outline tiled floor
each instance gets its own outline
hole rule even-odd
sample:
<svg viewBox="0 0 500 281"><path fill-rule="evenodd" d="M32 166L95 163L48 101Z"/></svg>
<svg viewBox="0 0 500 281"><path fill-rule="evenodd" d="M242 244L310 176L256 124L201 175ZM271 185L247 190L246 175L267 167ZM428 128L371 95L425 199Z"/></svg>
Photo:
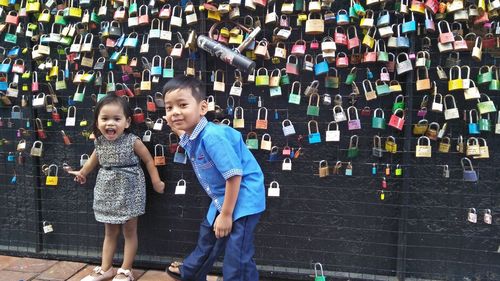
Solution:
<svg viewBox="0 0 500 281"><path fill-rule="evenodd" d="M0 281L80 281L82 278L90 273L95 265L89 265L84 263L27 258L4 256L0 256ZM175 281L162 271L154 270L145 270L134 269L135 280L140 281ZM207 281L218 281L216 276L210 276Z"/></svg>

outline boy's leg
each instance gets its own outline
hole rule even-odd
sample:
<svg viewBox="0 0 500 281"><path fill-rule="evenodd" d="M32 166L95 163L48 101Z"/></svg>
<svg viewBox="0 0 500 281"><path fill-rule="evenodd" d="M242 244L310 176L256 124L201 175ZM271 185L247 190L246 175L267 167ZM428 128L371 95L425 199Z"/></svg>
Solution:
<svg viewBox="0 0 500 281"><path fill-rule="evenodd" d="M200 226L198 241L196 247L191 254L184 259L181 271L182 280L202 281L206 281L206 276L212 268L213 264L224 248L227 238L221 239L217 239L213 230L213 226L210 225L206 219L204 219Z"/></svg>
<svg viewBox="0 0 500 281"><path fill-rule="evenodd" d="M259 277L256 265L253 259L255 250L254 245L254 234L255 228L260 218L261 214L256 214L243 217L234 222L231 233L227 240L223 265L223 275L224 281L258 281Z"/></svg>

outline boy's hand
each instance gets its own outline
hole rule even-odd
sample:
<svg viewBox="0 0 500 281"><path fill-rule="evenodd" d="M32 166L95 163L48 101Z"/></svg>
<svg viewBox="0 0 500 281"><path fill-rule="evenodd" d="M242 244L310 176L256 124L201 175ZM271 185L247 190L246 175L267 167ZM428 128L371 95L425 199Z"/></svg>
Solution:
<svg viewBox="0 0 500 281"><path fill-rule="evenodd" d="M83 174L79 171L66 171L70 174L75 176L74 181L79 182L77 183L84 184L86 181L86 175Z"/></svg>
<svg viewBox="0 0 500 281"><path fill-rule="evenodd" d="M165 189L165 185L163 181L161 181L153 183L153 187L156 192L162 194L163 194Z"/></svg>
<svg viewBox="0 0 500 281"><path fill-rule="evenodd" d="M229 235L231 233L232 227L232 217L233 216L220 213L217 217L214 224L214 229L215 235L217 239L222 238Z"/></svg>

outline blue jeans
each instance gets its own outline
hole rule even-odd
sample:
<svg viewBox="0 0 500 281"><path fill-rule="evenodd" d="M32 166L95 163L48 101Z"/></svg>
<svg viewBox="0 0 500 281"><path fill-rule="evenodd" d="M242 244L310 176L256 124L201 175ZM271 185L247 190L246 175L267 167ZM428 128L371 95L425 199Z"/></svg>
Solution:
<svg viewBox="0 0 500 281"><path fill-rule="evenodd" d="M223 265L223 275L224 281L258 281L259 279L257 268L253 258L255 250L253 241L255 228L260 218L261 214L256 214L243 217L233 222L232 229L230 235L220 239L216 239L214 230L205 217L200 226L199 236L196 248L189 256L184 259L182 269L181 267L182 280L189 281L206 281L207 276L218 256L225 251Z"/></svg>

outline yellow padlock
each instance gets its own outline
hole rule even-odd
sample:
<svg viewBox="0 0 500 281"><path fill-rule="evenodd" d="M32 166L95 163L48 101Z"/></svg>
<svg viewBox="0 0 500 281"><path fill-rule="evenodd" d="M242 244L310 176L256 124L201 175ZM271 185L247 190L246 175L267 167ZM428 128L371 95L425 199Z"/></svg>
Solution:
<svg viewBox="0 0 500 281"><path fill-rule="evenodd" d="M55 164L51 164L48 168L46 180L46 185L49 186L56 186L58 183L58 175L57 177L58 171L58 166Z"/></svg>
<svg viewBox="0 0 500 281"><path fill-rule="evenodd" d="M85 120L81 120L80 122L80 126L83 127L88 125L88 121L84 119Z"/></svg>

